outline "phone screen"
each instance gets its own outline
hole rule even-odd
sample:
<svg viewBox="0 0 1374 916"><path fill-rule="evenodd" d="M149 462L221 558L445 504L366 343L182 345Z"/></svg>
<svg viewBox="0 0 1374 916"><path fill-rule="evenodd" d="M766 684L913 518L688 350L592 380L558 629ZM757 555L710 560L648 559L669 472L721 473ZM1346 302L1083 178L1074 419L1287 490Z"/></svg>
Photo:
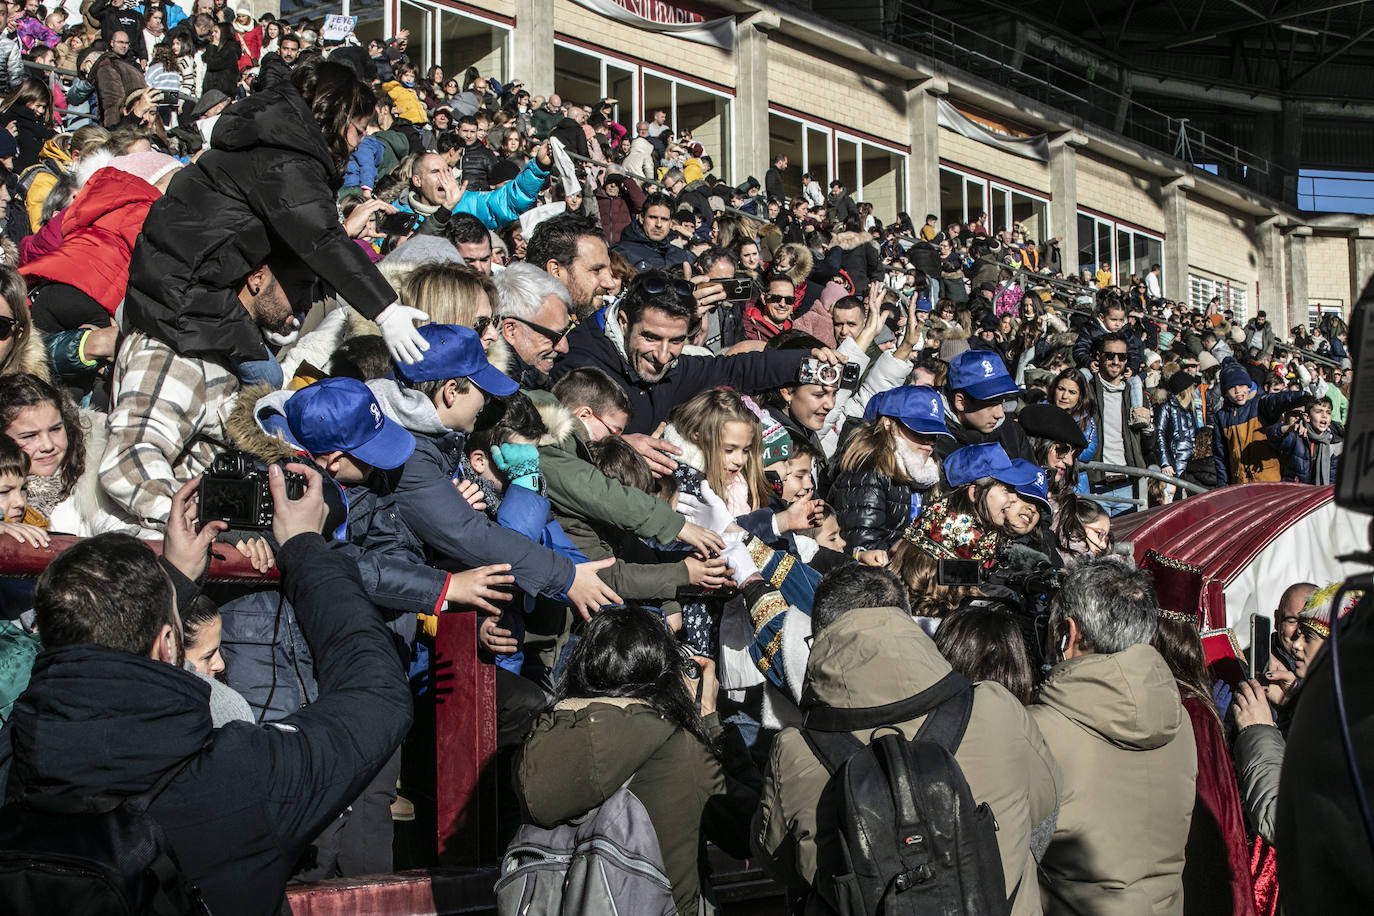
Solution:
<svg viewBox="0 0 1374 916"><path fill-rule="evenodd" d="M1268 667L1271 651L1271 642L1272 622L1268 616L1254 612L1251 616L1250 645L1247 653L1251 676L1263 683L1268 683L1265 674Z"/></svg>
<svg viewBox="0 0 1374 916"><path fill-rule="evenodd" d="M941 585L956 586L971 586L978 585L981 580L981 565L978 560L966 559L938 559L937 564L937 583Z"/></svg>

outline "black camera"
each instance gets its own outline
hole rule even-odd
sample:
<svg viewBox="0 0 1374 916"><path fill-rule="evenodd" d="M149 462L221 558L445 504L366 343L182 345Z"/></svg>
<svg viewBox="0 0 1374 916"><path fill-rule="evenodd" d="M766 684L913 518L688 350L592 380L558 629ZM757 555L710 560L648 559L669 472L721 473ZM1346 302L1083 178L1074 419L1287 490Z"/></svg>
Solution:
<svg viewBox="0 0 1374 916"><path fill-rule="evenodd" d="M232 529L266 530L272 527L274 512L267 465L241 452L231 451L218 456L204 474L199 487L199 523L202 527L210 521L223 521ZM300 474L283 469L288 499L299 499L306 492L306 478Z"/></svg>
<svg viewBox="0 0 1374 916"><path fill-rule="evenodd" d="M797 384L802 385L811 384L854 389L858 386L860 369L857 363L849 362L839 365L824 362L815 358L808 358L800 365L797 376Z"/></svg>

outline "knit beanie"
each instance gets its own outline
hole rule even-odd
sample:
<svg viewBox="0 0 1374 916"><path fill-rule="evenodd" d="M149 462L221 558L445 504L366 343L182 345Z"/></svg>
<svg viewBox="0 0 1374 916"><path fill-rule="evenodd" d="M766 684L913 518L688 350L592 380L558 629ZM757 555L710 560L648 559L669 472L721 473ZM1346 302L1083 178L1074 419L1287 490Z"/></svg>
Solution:
<svg viewBox="0 0 1374 916"><path fill-rule="evenodd" d="M762 425L762 463L765 468L791 458L792 440L790 435L780 422L769 414L764 413L761 419Z"/></svg>
<svg viewBox="0 0 1374 916"><path fill-rule="evenodd" d="M1219 364L1216 358L1211 353L1203 351L1198 357L1198 366L1199 372L1204 372L1216 368Z"/></svg>
<svg viewBox="0 0 1374 916"><path fill-rule="evenodd" d="M1165 384L1170 393L1176 396L1185 390L1194 386L1197 380L1191 373L1180 370L1171 375Z"/></svg>
<svg viewBox="0 0 1374 916"><path fill-rule="evenodd" d="M1248 372L1239 363L1229 360L1223 364L1220 377L1222 390L1225 391L1237 386L1249 386L1252 380Z"/></svg>
<svg viewBox="0 0 1374 916"><path fill-rule="evenodd" d="M109 165L127 174L143 179L150 185L154 185L171 171L182 167L182 163L173 157L162 153L148 151L133 153L116 157L110 161Z"/></svg>

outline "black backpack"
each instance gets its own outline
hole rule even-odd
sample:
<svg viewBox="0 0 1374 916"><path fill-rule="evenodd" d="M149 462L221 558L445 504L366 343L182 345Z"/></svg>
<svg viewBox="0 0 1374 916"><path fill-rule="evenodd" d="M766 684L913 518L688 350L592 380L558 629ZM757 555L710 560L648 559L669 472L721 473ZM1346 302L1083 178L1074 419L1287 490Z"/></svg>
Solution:
<svg viewBox="0 0 1374 916"><path fill-rule="evenodd" d="M102 796L72 801L43 798L31 791L0 809L0 895L5 913L20 916L61 913L116 916L209 916L198 889L183 875L159 825L146 811L151 803L193 758L194 754L165 773L146 793L125 798Z"/></svg>
<svg viewBox="0 0 1374 916"><path fill-rule="evenodd" d="M60 179L62 173L46 159L23 170L15 180L10 192L11 198L6 207L5 214L6 223L5 235L18 245L23 238L32 234L26 200L28 192L39 173L46 173Z"/></svg>
<svg viewBox="0 0 1374 916"><path fill-rule="evenodd" d="M817 893L842 916L916 914L996 916L1010 912L996 837L997 823L987 803L976 804L955 756L972 711L974 688L960 673L952 673L912 698L883 706L857 709L814 707L808 711L802 735L831 776L817 808ZM927 715L915 737L909 741L893 724ZM873 730L866 746L850 732Z"/></svg>

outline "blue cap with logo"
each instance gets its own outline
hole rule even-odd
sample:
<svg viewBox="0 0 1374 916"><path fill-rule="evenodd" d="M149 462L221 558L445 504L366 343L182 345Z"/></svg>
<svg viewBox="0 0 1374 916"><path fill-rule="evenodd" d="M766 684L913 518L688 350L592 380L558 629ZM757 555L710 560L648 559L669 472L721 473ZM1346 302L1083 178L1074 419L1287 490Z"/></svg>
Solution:
<svg viewBox="0 0 1374 916"><path fill-rule="evenodd" d="M1018 495L1038 504L1044 513L1049 513L1053 511L1050 503L1047 476L1043 468L1025 459L1019 458L1011 460L1013 467L1020 471L1034 475L1034 479L1025 484L1015 485Z"/></svg>
<svg viewBox="0 0 1374 916"><path fill-rule="evenodd" d="M1020 487L1034 481L1036 468L1030 464L1031 470L1016 467L1008 456L1002 445L994 441L960 448L949 454L944 460L942 465L947 481L951 487L962 487L984 478L992 478L1010 487Z"/></svg>
<svg viewBox="0 0 1374 916"><path fill-rule="evenodd" d="M416 329L430 345L418 362L408 364L397 362L397 372L403 380L411 384L462 378L467 379L489 395L508 396L518 390L518 384L491 365L488 361L479 336L473 329L459 325L427 324Z"/></svg>
<svg viewBox="0 0 1374 916"><path fill-rule="evenodd" d="M411 456L415 443L412 433L385 415L369 388L362 382L352 378L330 377L296 391L285 403L286 420L295 443L313 455L341 451L360 461L384 470L398 468Z"/></svg>
<svg viewBox="0 0 1374 916"><path fill-rule="evenodd" d="M930 436L951 436L946 426L944 406L940 394L932 387L907 385L880 392L872 398L866 406L864 416L866 421L871 422L878 417L886 416L897 420L913 432Z"/></svg>
<svg viewBox="0 0 1374 916"><path fill-rule="evenodd" d="M1018 390L1000 356L994 351L969 349L958 355L950 362L948 374L948 386L951 391L962 391L979 400L987 400L1015 394Z"/></svg>

